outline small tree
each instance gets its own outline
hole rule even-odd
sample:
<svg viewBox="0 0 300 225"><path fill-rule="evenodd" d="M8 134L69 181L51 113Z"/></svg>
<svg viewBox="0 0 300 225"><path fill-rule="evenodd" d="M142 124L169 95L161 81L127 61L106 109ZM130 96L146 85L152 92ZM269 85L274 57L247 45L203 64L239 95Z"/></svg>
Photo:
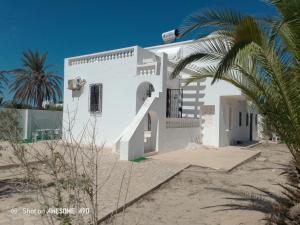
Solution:
<svg viewBox="0 0 300 225"><path fill-rule="evenodd" d="M0 141L3 140L7 141L8 140L12 141L17 142L20 136L20 133L18 119L19 116L17 111L13 109L0 109Z"/></svg>

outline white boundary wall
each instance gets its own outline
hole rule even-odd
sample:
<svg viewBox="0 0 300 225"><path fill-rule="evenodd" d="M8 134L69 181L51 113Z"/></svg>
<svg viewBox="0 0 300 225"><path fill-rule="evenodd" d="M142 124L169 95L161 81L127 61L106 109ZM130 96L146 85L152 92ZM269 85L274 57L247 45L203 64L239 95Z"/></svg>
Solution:
<svg viewBox="0 0 300 225"><path fill-rule="evenodd" d="M3 108L3 110L14 111L18 112L18 120L20 132L21 139L31 139L32 137L32 132L33 132L39 129L62 129L62 114L64 114L60 111L41 110L25 109L17 109Z"/></svg>

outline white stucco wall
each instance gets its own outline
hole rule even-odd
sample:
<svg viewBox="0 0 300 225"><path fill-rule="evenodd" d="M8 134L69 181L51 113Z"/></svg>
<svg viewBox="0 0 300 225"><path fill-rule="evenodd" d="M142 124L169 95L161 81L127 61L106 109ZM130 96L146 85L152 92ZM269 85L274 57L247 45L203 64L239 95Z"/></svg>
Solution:
<svg viewBox="0 0 300 225"><path fill-rule="evenodd" d="M160 148L160 152L168 152L177 149L182 149L186 147L189 143L196 143L201 144L201 136L200 138L201 133L201 129L202 128L198 127L190 128L178 128L164 129L164 133L162 137L163 141L163 145L161 149Z"/></svg>
<svg viewBox="0 0 300 225"><path fill-rule="evenodd" d="M193 96L194 98L189 99L185 98L185 102L186 101L192 100L192 103L186 103L184 110L187 112L194 110L192 114L195 114L195 111L199 110L200 112L202 123L202 143L205 145L218 147L220 146L224 146L224 136L222 124L222 116L221 114L222 110L220 106L221 104L220 100L221 96L225 96L232 95L241 96L242 94L240 90L232 85L224 81L219 81L212 85L211 84L212 79L206 79L204 81L189 85L189 87L183 87L185 90L186 96ZM182 45L178 44L172 44L170 47L152 48L155 51L163 51L163 49L168 53L173 54L175 59L176 56L185 57L192 53L195 49L190 47L193 42L186 42ZM215 108L213 113L206 114L204 108L208 107L206 106ZM197 62L194 62L193 65L199 67L205 66L205 64L201 64ZM234 129L233 132L239 134L240 127L239 129ZM244 139L244 138L236 137L233 133L231 138ZM196 108L197 102L203 103ZM188 78L185 73L183 78ZM253 131L253 138L255 135ZM190 105L194 103L194 106Z"/></svg>
<svg viewBox="0 0 300 225"><path fill-rule="evenodd" d="M82 134L84 125L95 118L97 121L95 126L97 131L96 144L104 143L110 147L118 140L122 139L123 132L129 127L136 129L121 143L128 145L135 157L140 156L144 150L143 133L147 124L145 119L150 111L157 113L157 129L155 143L148 141L146 148L151 149L155 145L155 150L166 151L171 149L182 148L196 139L206 145L218 147L230 142L229 139L243 139L248 135L239 129L234 128L228 140L224 134L225 124L224 119L227 102L222 100L223 96L242 96L241 91L228 83L220 81L211 86L211 79L202 80L186 87L182 85L183 80L189 76L191 70L184 71L178 79L170 80L169 75L172 69L171 61L175 62L193 52L189 46L193 42L185 42L166 45L156 46L144 49L137 46L65 59L64 111L64 127L67 128L68 115L74 116L72 133L79 138ZM199 119L201 125L198 127L166 128L166 88L176 89L181 87L183 91L183 117ZM89 114L89 85L100 83L103 85L102 108L102 114ZM137 124L132 124L144 101L143 93L137 93L137 89L143 83L149 83L153 85L157 98L151 106L151 108L143 107L143 114L140 118L135 120ZM67 89L67 83L69 79L73 79L79 76L87 81L82 91L72 91ZM244 110L244 105L237 104L237 110ZM196 62L194 66L199 67L204 66ZM235 114L233 121L238 120ZM207 113L208 108L213 110ZM235 105L235 101L229 104Z"/></svg>
<svg viewBox="0 0 300 225"><path fill-rule="evenodd" d="M218 147L222 145L220 138L219 131L221 129L220 124L221 123L220 118L220 96L235 95L241 96L241 91L237 88L230 84L224 81L219 81L212 85L211 84L212 79L208 79L192 83L186 87L183 82L181 86L183 88L184 98L183 109L183 113L184 117L201 117L202 123L201 135L202 137L202 143L205 145ZM156 46L148 48L150 50L154 52L164 52L169 54L169 59L177 61L181 58L185 57L194 52L195 49L190 47L194 44L191 40L183 43L175 43L168 45ZM204 106L214 106L214 114L206 114L201 112ZM206 64L195 62L192 64L197 67L202 67L206 65ZM183 72L181 76L184 80L190 76L188 74ZM171 73L172 68L168 69Z"/></svg>
<svg viewBox="0 0 300 225"><path fill-rule="evenodd" d="M79 138L83 133L84 126L88 125L89 127L96 126L97 134L96 138L97 144L101 144L105 141L109 143L112 141L113 137L117 136L127 124L135 115L135 101L129 101L128 98L134 99L135 91L132 86L136 69L136 53L132 57L128 57L116 60L110 60L93 63L85 63L73 65L69 65L69 59L65 59L64 98L64 128L67 128L70 119L68 111L74 119L72 132L75 137ZM103 83L103 91L102 114L94 114L89 112L89 85L99 83ZM68 85L68 80L76 78L78 76L87 81L81 92L74 91L67 89ZM91 124L88 122L95 118L97 123ZM136 52L136 46L131 49ZM85 133L86 139L89 135Z"/></svg>
<svg viewBox="0 0 300 225"><path fill-rule="evenodd" d="M241 91L230 84L224 81L219 81L213 84L214 85L211 84L212 80L213 79L206 79L206 86L204 100L204 104L207 105L215 105L215 114L213 118L212 118L214 126L210 128L210 130L207 129L207 132L204 132L203 141L204 139L203 144L207 145L211 145L219 147L222 146L222 142L221 137L222 136L218 135L220 130L223 129L219 126L221 126L221 101L220 103L221 96L231 95L235 95L239 96L241 95ZM205 136L207 137L207 141L205 140ZM211 136L215 136L212 140ZM203 130L206 131L206 128ZM205 123L204 126L205 127Z"/></svg>
<svg viewBox="0 0 300 225"><path fill-rule="evenodd" d="M237 141L242 142L250 142L250 115L253 114L252 127L252 140L258 140L257 133L257 127L255 119L257 113L254 109L253 112L247 105L246 99L241 96L225 96L220 99L221 103L220 112L220 130L219 128L220 146L235 145ZM229 127L229 107L232 111L231 124L231 130ZM241 121L241 127L239 124L239 115L240 111L242 116ZM248 126L246 121L247 115L248 113Z"/></svg>
<svg viewBox="0 0 300 225"><path fill-rule="evenodd" d="M162 60L153 53L136 46L132 47L89 55L65 59L65 73L64 104L64 119L65 127L67 127L68 115L67 111L76 112L75 120L72 132L78 137L82 134L83 125L88 123L89 120L95 116L97 121L96 129L98 133L96 140L97 145L104 143L108 146L111 146L115 140L130 123L136 115L136 94L138 86L143 82L147 82L151 83L156 91L162 91L162 76L156 75L139 75L137 69L138 65L142 65L153 60ZM88 111L89 107L89 84L103 83L103 93L102 114L92 114ZM73 91L67 89L67 80L76 78L78 76L87 81L80 95L75 95ZM89 62L85 61L74 65L70 65L70 61L88 60L94 56L107 57L102 61ZM132 56L126 57L113 58L111 55L122 53L132 51ZM90 140L87 137L87 142ZM160 63L158 67L160 68Z"/></svg>

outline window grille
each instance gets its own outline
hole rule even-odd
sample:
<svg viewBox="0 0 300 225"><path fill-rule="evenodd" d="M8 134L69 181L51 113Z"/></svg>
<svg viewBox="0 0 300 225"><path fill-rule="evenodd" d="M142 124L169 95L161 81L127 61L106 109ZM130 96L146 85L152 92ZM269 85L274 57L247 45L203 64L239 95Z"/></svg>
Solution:
<svg viewBox="0 0 300 225"><path fill-rule="evenodd" d="M101 84L94 84L90 85L90 90L89 107L89 111L92 113L102 113L102 99L103 85Z"/></svg>

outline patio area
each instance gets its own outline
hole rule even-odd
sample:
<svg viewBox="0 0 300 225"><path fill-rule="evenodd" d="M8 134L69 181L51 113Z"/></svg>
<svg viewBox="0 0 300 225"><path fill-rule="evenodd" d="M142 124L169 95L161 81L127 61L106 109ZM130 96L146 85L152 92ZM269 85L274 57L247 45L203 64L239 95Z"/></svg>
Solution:
<svg viewBox="0 0 300 225"><path fill-rule="evenodd" d="M200 147L196 149L184 149L156 155L148 157L155 160L160 160L168 162L186 163L190 165L204 167L213 169L226 171L230 171L245 162L259 155L261 151L255 150L247 149L236 146L229 146L221 148L212 148Z"/></svg>

